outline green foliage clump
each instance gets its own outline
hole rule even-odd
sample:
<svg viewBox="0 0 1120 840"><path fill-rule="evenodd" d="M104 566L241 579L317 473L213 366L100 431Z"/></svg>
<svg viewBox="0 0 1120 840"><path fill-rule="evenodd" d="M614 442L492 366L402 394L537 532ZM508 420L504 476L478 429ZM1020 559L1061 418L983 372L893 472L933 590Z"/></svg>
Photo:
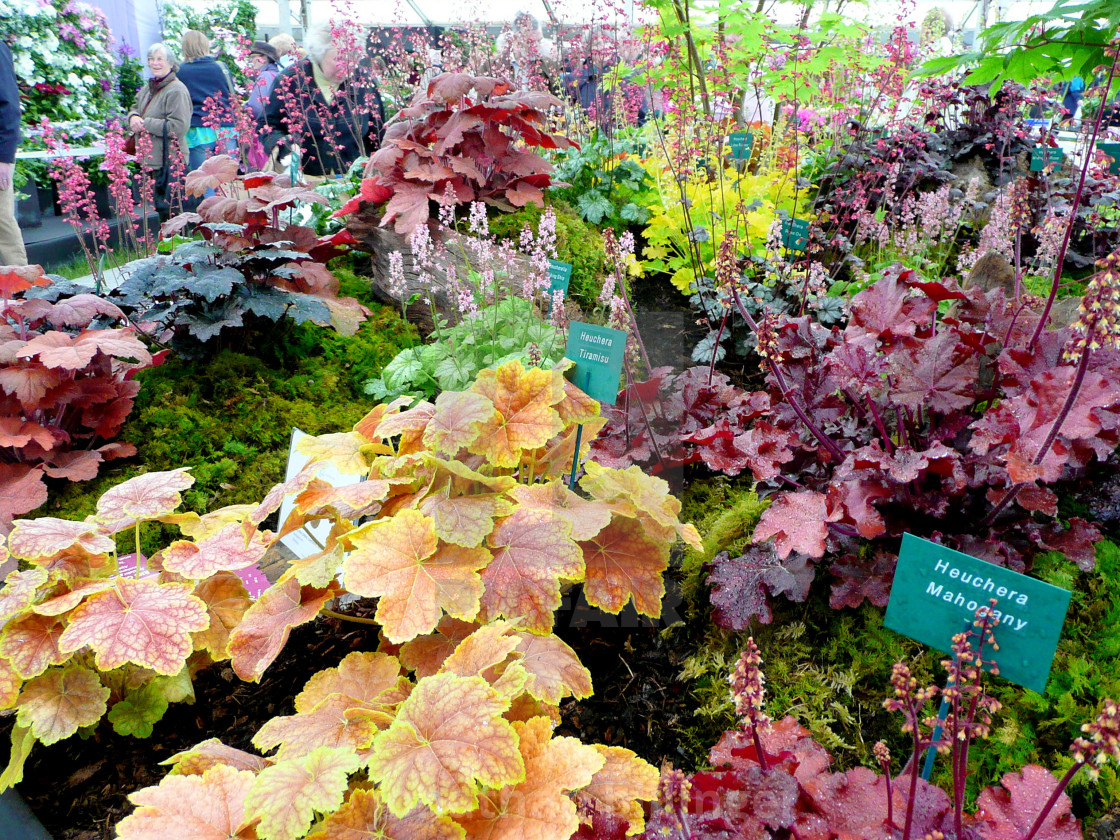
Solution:
<svg viewBox="0 0 1120 840"><path fill-rule="evenodd" d="M39 512L45 515L79 519L96 511L96 501L108 488L141 473L191 466L196 483L184 493L184 508L202 513L227 504L259 502L271 487L283 480L292 426L314 435L349 429L374 406L361 390L364 381L381 370L402 347L415 343L415 333L394 310L375 302L367 284L345 264L331 266L346 293L359 298L373 313L353 337L307 323L277 332L271 345L254 347L252 353L224 350L203 362L171 357L163 365L139 373L141 388L134 410L122 430L121 438L135 445L139 454L129 465L107 472L95 481L64 485ZM178 532L162 533L154 526L145 531L145 551L161 547Z"/></svg>
<svg viewBox="0 0 1120 840"><path fill-rule="evenodd" d="M576 211L566 202L553 199L548 202L556 215L557 260L573 265L568 297L575 299L585 310L594 309L608 270L608 262L602 237L598 230L581 219ZM498 215L490 220L490 231L498 237L517 239L526 223L536 235L543 209L530 204L513 213Z"/></svg>
<svg viewBox="0 0 1120 840"><path fill-rule="evenodd" d="M365 392L380 399L405 394L434 398L441 391L464 390L474 380L480 370L497 367L514 358L527 366L537 362L548 368L562 357L565 349L562 335L554 326L541 320L534 310L533 304L521 298L507 297L452 326L437 315L437 328L430 344L401 351L385 368L382 375L366 382ZM530 359L532 347L539 358Z"/></svg>

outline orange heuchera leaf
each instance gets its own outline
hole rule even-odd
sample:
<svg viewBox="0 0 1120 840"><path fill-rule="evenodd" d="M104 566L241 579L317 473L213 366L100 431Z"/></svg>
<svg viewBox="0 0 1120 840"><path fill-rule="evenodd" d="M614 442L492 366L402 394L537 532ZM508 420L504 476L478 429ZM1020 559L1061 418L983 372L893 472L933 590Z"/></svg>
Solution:
<svg viewBox="0 0 1120 840"><path fill-rule="evenodd" d="M499 522L489 540L495 556L481 576L485 587L481 605L487 620L503 615L508 618L524 618L523 627L536 632L548 632L553 624L553 613L560 603L560 580L578 580L584 575L584 560L578 547L570 538L570 526L560 518L543 511L518 509L513 515Z"/></svg>
<svg viewBox="0 0 1120 840"><path fill-rule="evenodd" d="M332 694L343 695L354 700L354 705L391 706L403 700L411 689L411 684L401 676L400 662L394 657L383 653L371 652L353 652L345 657L336 668L325 669L312 676L295 699L295 709L300 712L309 712Z"/></svg>
<svg viewBox="0 0 1120 840"><path fill-rule="evenodd" d="M439 544L432 519L414 510L404 509L391 518L377 521L348 537L355 549L344 560L343 568L346 588L357 595L380 598L375 617L389 640L400 643L431 631L436 627L442 610L458 618L471 619L477 614L482 584L477 572L487 564L490 555L484 548L472 549Z"/></svg>
<svg viewBox="0 0 1120 840"><path fill-rule="evenodd" d="M423 443L440 454L453 456L461 449L475 442L483 424L494 420L495 408L491 400L479 393L445 391L438 396L435 403L435 410L423 433Z"/></svg>
<svg viewBox="0 0 1120 840"><path fill-rule="evenodd" d="M509 703L480 677L462 677L450 674L438 674L420 680L408 699L404 701L390 727L375 738L368 766L371 780L379 783L388 808L395 815L402 818L420 803L447 813L462 813L477 807L477 786L498 787L522 781L525 769L514 728L501 717Z"/></svg>
<svg viewBox="0 0 1120 840"><path fill-rule="evenodd" d="M595 745L594 748L605 758L605 764L594 776L590 783L576 794L576 800L594 804L597 809L605 813L617 815L629 823L628 834L633 835L641 833L644 828L644 809L640 802L656 800L660 775L656 768L639 758L631 751L623 748Z"/></svg>
<svg viewBox="0 0 1120 840"><path fill-rule="evenodd" d="M101 684L99 676L89 668L73 665L63 669L52 669L28 682L24 687L17 703L19 725L30 728L36 739L47 745L72 736L79 728L95 724L107 710L106 701L111 691Z"/></svg>
<svg viewBox="0 0 1120 840"><path fill-rule="evenodd" d="M563 380L564 398L556 407L564 425L585 424L599 416L601 408L598 402L589 396L566 379ZM553 366L553 371L557 371L557 366Z"/></svg>
<svg viewBox="0 0 1120 840"><path fill-rule="evenodd" d="M152 581L115 578L112 587L89 598L71 613L68 626L59 641L60 650L69 653L89 645L96 654L95 663L100 670L110 670L132 662L165 675L177 675L194 648L191 634L207 628L210 622L206 604L192 594L190 584L162 584Z"/></svg>
<svg viewBox="0 0 1120 840"><path fill-rule="evenodd" d="M206 605L209 619L209 626L194 635L194 649L207 650L216 662L229 657L228 645L231 631L239 625L245 613L253 603L241 579L233 572L220 572L196 585L193 594Z"/></svg>
<svg viewBox="0 0 1120 840"><path fill-rule="evenodd" d="M441 670L446 673L450 673L462 676L482 676L487 679L485 671L506 661L507 657L518 647L519 639L511 635L513 625L507 621L494 621L482 626L460 642L453 653L443 662Z"/></svg>
<svg viewBox="0 0 1120 840"><path fill-rule="evenodd" d="M16 520L8 543L9 551L17 557L28 559L45 559L76 545L90 554L106 554L116 550L116 542L94 521L73 521L48 517L33 520Z"/></svg>
<svg viewBox="0 0 1120 840"><path fill-rule="evenodd" d="M563 481L555 480L544 484L520 485L513 488L509 493L520 503L522 508L547 511L569 522L572 527L571 538L578 541L590 539L600 532L611 520L612 512L605 503L598 501L587 501L569 489Z"/></svg>
<svg viewBox="0 0 1120 840"><path fill-rule="evenodd" d="M330 586L337 576L344 558L343 547L333 539L328 541L326 549L306 557L293 560L281 577L279 583L294 577L300 584L323 588Z"/></svg>
<svg viewBox="0 0 1120 840"><path fill-rule="evenodd" d="M11 663L6 659L0 657L0 711L12 708L15 704L24 681L15 671Z"/></svg>
<svg viewBox="0 0 1120 840"><path fill-rule="evenodd" d="M251 741L262 753L280 747L274 758L280 764L308 755L318 748L339 748L363 758L363 752L381 726L389 724L392 716L382 711L366 709L357 701L343 695L331 695L310 711L272 718L263 725Z"/></svg>
<svg viewBox="0 0 1120 840"><path fill-rule="evenodd" d="M551 634L544 636L517 631L516 635L519 641L516 651L522 657L517 662L530 674L526 690L534 697L554 705L559 704L564 697L569 695L579 698L590 697L593 692L590 672L582 665L574 651L564 642L556 636Z"/></svg>
<svg viewBox="0 0 1120 840"><path fill-rule="evenodd" d="M294 476L286 481L273 487L249 517L248 522L253 525L258 525L274 512L280 508L285 496L303 492L315 478L317 473L325 466L325 462L312 462L308 464Z"/></svg>
<svg viewBox="0 0 1120 840"><path fill-rule="evenodd" d="M651 540L647 531L638 520L616 517L611 524L590 541L580 543L586 565L586 577L584 591L589 604L617 614L632 597L635 609L640 613L654 618L660 615L664 586L662 575L668 564L668 548L663 542Z"/></svg>
<svg viewBox="0 0 1120 840"><path fill-rule="evenodd" d="M362 448L369 445L363 436L355 432L340 433L303 437L297 445L299 452L310 457L315 461L327 461L345 475L368 473L370 464L366 455L361 452Z"/></svg>
<svg viewBox="0 0 1120 840"><path fill-rule="evenodd" d="M168 775L158 785L139 790L129 796L130 801L137 806L136 810L117 825L118 840L168 840L172 838L189 838L193 840L254 840L257 836L250 821L245 820L245 800L256 779L253 773L219 765L210 768L200 775Z"/></svg>
<svg viewBox="0 0 1120 840"><path fill-rule="evenodd" d="M421 401L404 412L387 412L373 431L373 436L386 440L400 435L397 451L400 456L426 449L422 444L423 434L435 411L435 405L426 401ZM397 405L395 401L390 407Z"/></svg>
<svg viewBox="0 0 1120 840"><path fill-rule="evenodd" d="M565 793L587 786L605 761L595 749L569 737L552 738L552 723L547 718L538 717L525 722L516 722L512 725L519 735L519 746L525 765L525 779L518 784L482 794L477 811L458 819L470 837L485 837L494 840L568 840L579 827L576 805Z"/></svg>
<svg viewBox="0 0 1120 840"><path fill-rule="evenodd" d="M583 425L582 436L577 427L570 427L551 439L542 447L532 451L526 459L534 474L543 478L552 477L567 480L566 476L570 475L571 465L574 459L576 439L580 439L579 463L586 463L590 453L591 443L608 422L605 417L597 417Z"/></svg>
<svg viewBox="0 0 1120 840"><path fill-rule="evenodd" d="M335 515L344 519L354 519L375 513L388 495L392 485L386 481L374 479L354 484L337 487L320 480L314 482L296 498L294 508L305 515Z"/></svg>
<svg viewBox="0 0 1120 840"><path fill-rule="evenodd" d="M497 411L493 418L481 424L478 439L469 447L470 451L485 457L496 467L516 467L524 450L542 447L564 427L554 406L564 397L562 381L551 372L534 367L526 371L518 360L513 360L493 370L482 370L470 390L489 398Z"/></svg>
<svg viewBox="0 0 1120 840"><path fill-rule="evenodd" d="M91 580L83 583L71 590L32 606L33 611L41 615L60 615L71 610L86 598L110 588L113 584L113 579Z"/></svg>
<svg viewBox="0 0 1120 840"><path fill-rule="evenodd" d="M34 568L29 570L11 572L5 577L4 585L0 590L0 622L25 609L35 600L38 588L48 581L48 572L43 569Z"/></svg>
<svg viewBox="0 0 1120 840"><path fill-rule="evenodd" d="M233 523L227 525L215 534L199 542L175 541L161 553L161 562L164 569L190 579L201 580L221 571L232 571L244 568L260 561L268 550L273 541L255 530L250 531L248 542L242 525Z"/></svg>
<svg viewBox="0 0 1120 840"><path fill-rule="evenodd" d="M426 808L416 808L404 818L394 817L385 806L376 790L353 789L345 805L326 819L316 831L308 836L306 840L463 840L465 835L462 828L448 817L434 814Z"/></svg>
<svg viewBox="0 0 1120 840"><path fill-rule="evenodd" d="M227 746L215 737L194 746L190 750L183 751L160 763L172 767L170 773L181 775L200 775L210 768L216 766L224 766L239 770L246 770L255 773L269 765L269 761L253 754Z"/></svg>
<svg viewBox="0 0 1120 840"><path fill-rule="evenodd" d="M448 656L453 652L460 642L472 633L479 626L475 623L444 616L440 621L434 633L415 638L402 646L399 654L400 660L404 666L414 671L417 679L437 673Z"/></svg>
<svg viewBox="0 0 1120 840"><path fill-rule="evenodd" d="M44 672L49 666L62 664L69 656L59 650L58 641L65 627L60 619L30 613L10 621L0 634L0 656L7 657L15 671L24 679L35 677Z"/></svg>
<svg viewBox="0 0 1120 840"><path fill-rule="evenodd" d="M670 541L679 524L680 501L670 494L668 483L657 477L648 475L635 465L622 470L606 468L590 460L584 465L586 473L579 485L594 498L610 504L614 510L623 515L636 518L641 522L652 538Z"/></svg>
<svg viewBox="0 0 1120 840"><path fill-rule="evenodd" d="M97 504L97 519L114 533L134 525L137 521L157 518L172 513L181 503L180 491L193 485L195 479L187 473L188 468L180 468L175 470L149 473L138 476L112 488L100 497Z"/></svg>
<svg viewBox="0 0 1120 840"><path fill-rule="evenodd" d="M513 505L498 494L450 496L450 484L443 491L425 496L420 502L419 511L434 519L436 535L445 541L468 548L478 547L493 530L495 518L508 515L513 511Z"/></svg>
<svg viewBox="0 0 1120 840"><path fill-rule="evenodd" d="M283 647L292 628L314 619L324 604L336 595L336 590L332 588L320 589L308 586L301 587L298 580L291 578L275 584L265 591L244 615L238 627L231 633L229 647L233 670L243 680L256 682Z"/></svg>
<svg viewBox="0 0 1120 840"><path fill-rule="evenodd" d="M350 749L320 748L297 760L283 762L261 771L245 799L246 813L260 819L258 833L263 840L294 840L304 834L312 822L315 812L332 812L341 805L348 785L348 776L359 768L360 760Z"/></svg>

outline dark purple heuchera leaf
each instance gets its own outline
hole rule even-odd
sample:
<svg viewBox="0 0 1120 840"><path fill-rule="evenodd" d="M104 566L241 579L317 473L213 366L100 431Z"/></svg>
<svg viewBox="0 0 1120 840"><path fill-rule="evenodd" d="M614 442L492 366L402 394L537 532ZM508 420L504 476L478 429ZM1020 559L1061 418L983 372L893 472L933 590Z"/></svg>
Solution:
<svg viewBox="0 0 1120 840"><path fill-rule="evenodd" d="M895 403L914 411L925 409L941 414L946 414L969 407L975 399L978 390L979 360L974 354L966 355L958 352L958 343L953 332L943 332L913 348L897 351L891 356L888 367L893 380L892 398Z"/></svg>
<svg viewBox="0 0 1120 840"><path fill-rule="evenodd" d="M779 766L803 784L828 770L831 760L827 750L814 740L809 730L799 724L794 717L788 715L760 732L760 739L770 767ZM744 730L729 730L724 732L716 746L710 750L709 760L716 769L726 767L737 769L758 764L756 747L753 740Z"/></svg>
<svg viewBox="0 0 1120 840"><path fill-rule="evenodd" d="M896 840L901 834L888 824L888 800L886 779L867 768L858 767L844 773L822 775L804 784L804 789L816 811L826 818L830 837L840 840ZM944 833L951 829L950 801L946 792L918 778L914 807L911 837L924 837L938 831ZM906 814L910 778L901 776L891 784L891 798L896 822Z"/></svg>
<svg viewBox="0 0 1120 840"><path fill-rule="evenodd" d="M864 397L881 394L885 386L883 377L886 371L886 360L875 352L874 343L870 340L865 343L846 342L835 349L825 361L830 376L838 388L858 396Z"/></svg>
<svg viewBox="0 0 1120 840"><path fill-rule="evenodd" d="M648 381L632 385L620 392L615 406L602 406L609 423L592 444L592 457L606 466L623 468L632 464L647 466L652 473L701 461L715 471L736 475L758 462L766 473L774 459L784 457L776 449L761 442L762 453L754 453L751 438L741 439L749 423L766 414L770 408L770 396L764 392L749 393L731 384L726 374L715 372L709 384L709 367L699 365L673 377L668 368L656 368ZM796 438L791 438L791 446L796 445ZM772 434L774 446L779 440Z"/></svg>
<svg viewBox="0 0 1120 840"><path fill-rule="evenodd" d="M853 297L850 306L851 313L848 332L855 334L868 333L887 343L915 336L920 329L928 329L938 305L929 298L911 296L907 282L915 276L911 270L888 270L883 279Z"/></svg>
<svg viewBox="0 0 1120 840"><path fill-rule="evenodd" d="M713 588L711 598L714 609L714 620L722 627L735 630L747 630L755 617L762 623L770 623L772 619L770 598L783 594L793 601L800 602L805 600L815 572L804 556L796 556L780 562L771 544L754 545L743 555L732 559L726 550L715 557L708 579Z"/></svg>
<svg viewBox="0 0 1120 840"><path fill-rule="evenodd" d="M824 494L812 491L777 493L771 504L762 515L753 536L755 543L761 543L773 537L777 555L783 558L795 551L817 559L824 556L828 534L828 523L838 521L842 515Z"/></svg>
<svg viewBox="0 0 1120 840"><path fill-rule="evenodd" d="M866 600L879 607L885 607L888 601L895 568L897 564L897 555L879 551L871 559L861 559L853 555L847 555L831 564L830 571L838 580L831 585L830 606L835 609L846 607L857 608Z"/></svg>
<svg viewBox="0 0 1120 840"><path fill-rule="evenodd" d="M985 840L1022 840L1058 785L1058 781L1047 769L1034 765L1027 765L1018 773L1006 773L1001 780L1002 789L988 788L981 792L977 801L977 818L980 836ZM1070 813L1071 801L1063 792L1035 837L1041 840L1081 840L1082 836L1078 822Z"/></svg>
<svg viewBox="0 0 1120 840"><path fill-rule="evenodd" d="M1039 527L1036 523L1031 523L1030 536L1035 543L1045 550L1062 552L1070 562L1075 563L1082 571L1091 571L1095 566L1095 545L1102 539L1102 534L1095 525L1077 517L1072 517L1069 521L1069 529L1063 529L1058 522Z"/></svg>
<svg viewBox="0 0 1120 840"><path fill-rule="evenodd" d="M796 819L795 809L801 788L794 777L776 767L766 774L756 764L735 770L696 773L691 778L691 802L689 810L696 829L706 838L764 839L773 836L772 831L791 827Z"/></svg>
<svg viewBox="0 0 1120 840"><path fill-rule="evenodd" d="M763 420L759 420L749 429L736 437L734 442L737 450L743 453L744 461L750 468L756 480L762 481L777 477L781 471L781 465L794 459L794 449L800 442L796 434L788 430L776 427Z"/></svg>

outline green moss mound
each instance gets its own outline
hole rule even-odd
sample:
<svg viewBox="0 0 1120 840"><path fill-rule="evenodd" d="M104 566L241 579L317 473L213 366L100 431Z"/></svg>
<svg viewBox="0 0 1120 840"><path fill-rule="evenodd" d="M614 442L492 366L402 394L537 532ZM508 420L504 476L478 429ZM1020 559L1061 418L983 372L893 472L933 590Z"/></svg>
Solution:
<svg viewBox="0 0 1120 840"><path fill-rule="evenodd" d="M805 604L776 600L772 624L756 624L752 631L764 658L768 713L774 718L793 713L832 754L839 769L861 764L879 771L871 749L881 739L891 748L896 773L909 755L908 738L900 732L902 717L885 712L881 702L891 694L889 679L893 662L905 661L921 684L944 685L943 653L933 651L883 627L883 610L865 603L860 609L832 610L828 603L830 581L818 578ZM988 678L985 685L1004 707L995 717L991 739L978 742L970 752L969 800L983 787L1031 762L1061 775L1071 764L1068 748L1083 724L1095 718L1102 699L1120 697L1120 546L1104 540L1097 547L1097 569L1084 574L1057 552L1039 556L1032 574L1074 593L1045 694L1035 693L998 678ZM682 746L698 767L705 764L708 751L723 730L737 725L728 695L727 678L749 634L721 630L710 621L704 565L722 549L741 554L763 506L746 486L721 479L692 484L686 492L682 519L696 523L705 540L705 552L690 554L682 565L690 626L673 629L693 651L683 672L699 702L693 725L683 735ZM1082 772L1069 790L1076 814L1089 824L1104 814L1111 803L1120 801L1120 774L1110 764L1095 784ZM934 780L948 787L946 761L937 762Z"/></svg>
<svg viewBox="0 0 1120 840"><path fill-rule="evenodd" d="M371 409L376 402L362 392L362 382L379 372L400 350L417 342L415 332L395 311L374 301L367 281L356 275L348 261L336 260L331 269L340 280L343 294L356 297L371 310L371 316L351 338L311 324L290 325L253 341L253 354L223 350L208 360L192 361L176 357L137 375L142 387L134 409L122 431L121 439L136 445L138 456L126 462L108 464L95 481L60 485L37 514L79 519L94 512L97 499L110 487L141 473L190 466L196 484L183 493L183 509L205 512L227 504L259 502L271 487L283 479L293 426L313 435L347 430ZM178 534L169 528L165 534L154 528L144 537L145 550L160 548L167 537Z"/></svg>
<svg viewBox="0 0 1120 840"><path fill-rule="evenodd" d="M589 311L595 308L608 268L604 242L598 230L580 218L577 212L567 203L561 200L548 200L557 218L557 254L560 261L570 263L573 267L568 296L576 299L582 308ZM526 223L536 235L543 209L531 204L512 213L497 215L489 221L491 232L500 238L511 238L516 240Z"/></svg>

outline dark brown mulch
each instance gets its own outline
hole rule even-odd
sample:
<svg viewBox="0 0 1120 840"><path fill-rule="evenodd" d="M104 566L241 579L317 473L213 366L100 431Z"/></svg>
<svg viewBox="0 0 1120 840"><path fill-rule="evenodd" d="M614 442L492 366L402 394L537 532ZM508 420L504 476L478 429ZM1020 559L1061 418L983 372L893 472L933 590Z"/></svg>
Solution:
<svg viewBox="0 0 1120 840"><path fill-rule="evenodd" d="M117 736L104 721L90 739L71 738L48 747L35 746L19 790L55 840L111 840L115 825L132 810L127 794L159 782L168 770L159 763L207 738L218 737L231 746L255 752L250 740L263 723L274 716L293 713L293 699L313 673L336 664L351 651L376 649L378 628L322 618L313 624L295 629L279 658L268 668L260 684L243 684L224 663L195 676L196 703L173 705L148 740ZM682 764L676 744L676 728L687 722L690 701L675 677L680 670L680 654L661 638L655 627L641 625L636 615L611 616L585 609L558 614L557 631L574 648L593 676L596 695L587 701L565 703L559 732L585 741L627 747L658 766L665 757ZM0 737L7 741L12 720L0 723Z"/></svg>

